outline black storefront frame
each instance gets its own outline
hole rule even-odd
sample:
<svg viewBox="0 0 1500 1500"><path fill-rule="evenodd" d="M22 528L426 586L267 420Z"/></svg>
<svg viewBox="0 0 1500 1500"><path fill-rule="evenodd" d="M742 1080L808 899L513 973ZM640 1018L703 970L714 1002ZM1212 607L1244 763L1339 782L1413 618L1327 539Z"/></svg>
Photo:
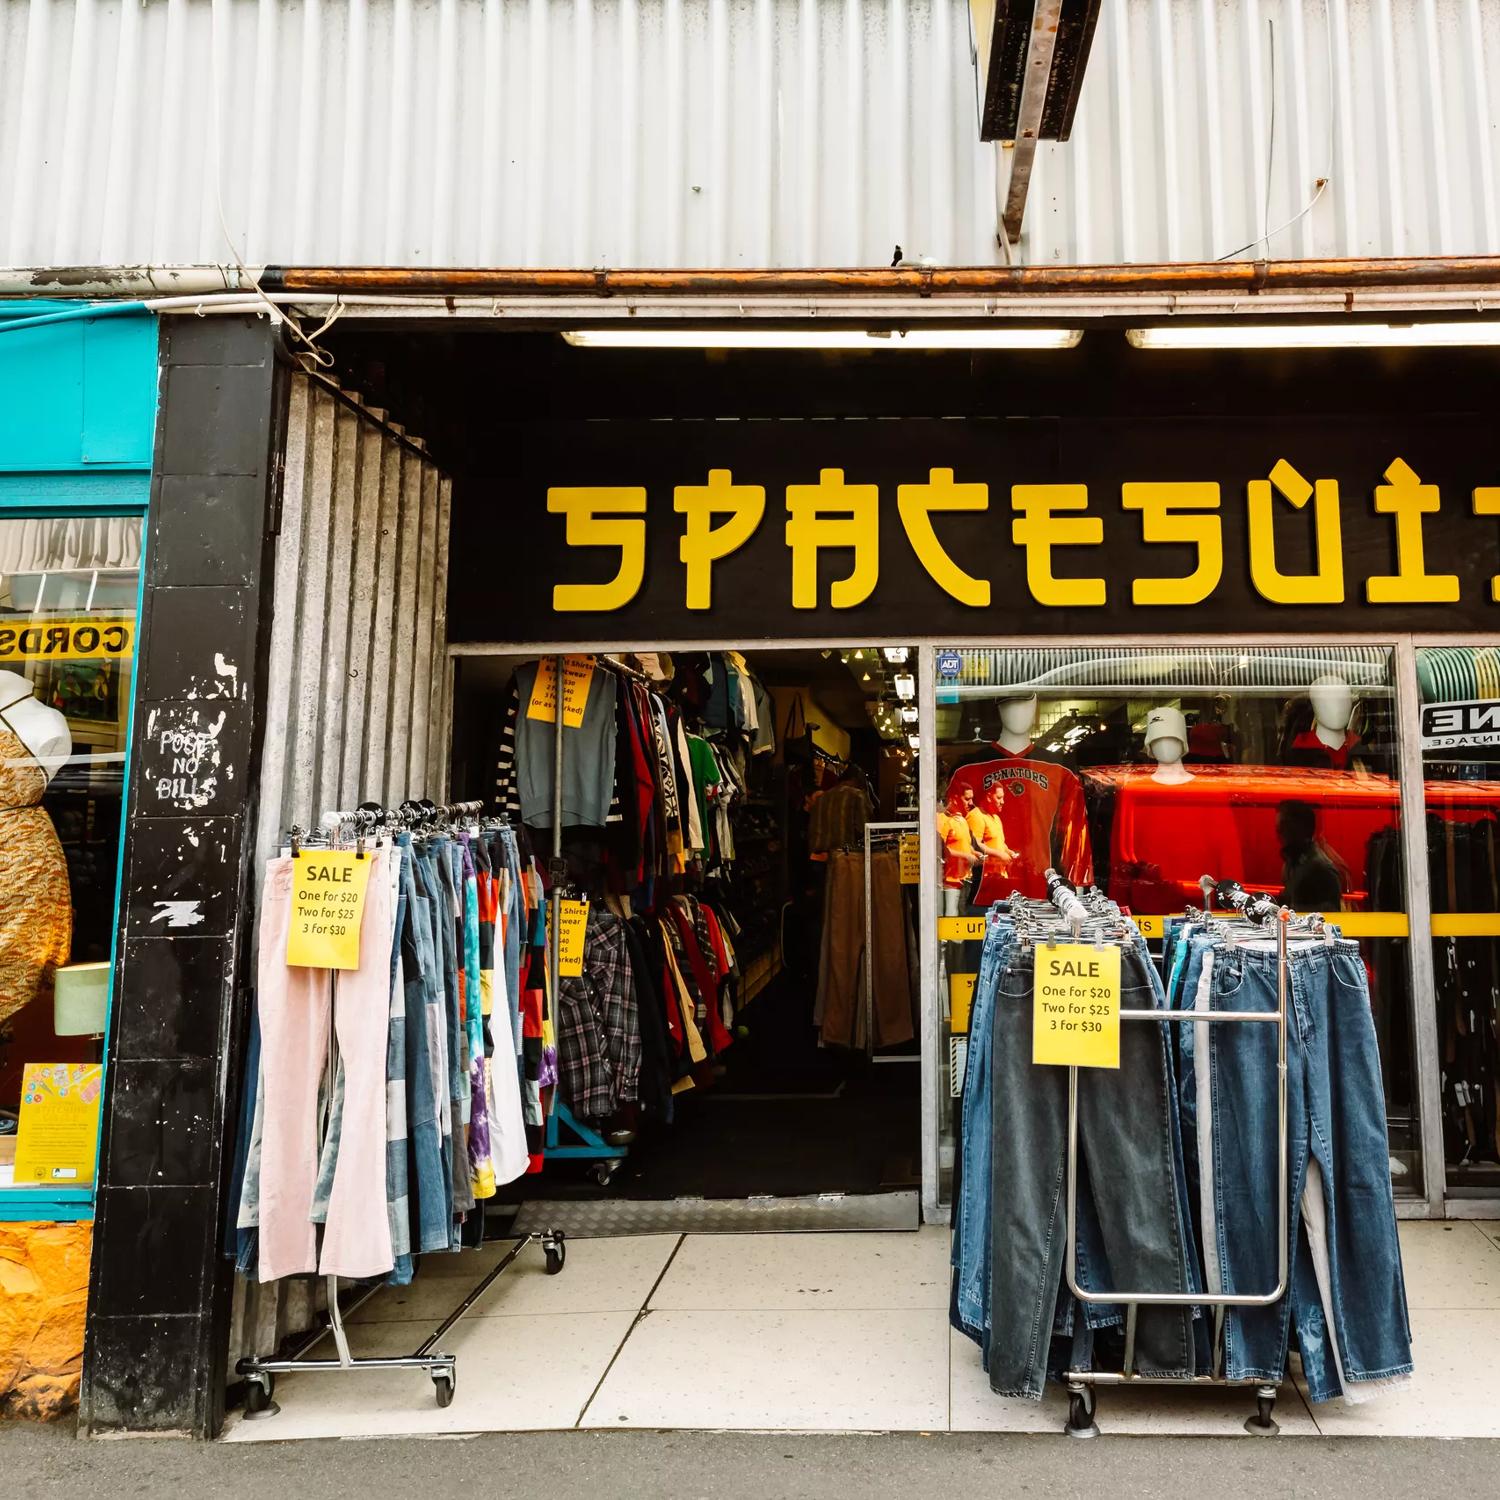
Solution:
<svg viewBox="0 0 1500 1500"><path fill-rule="evenodd" d="M111 1092L102 1147L81 1425L85 1431L158 1430L213 1436L222 1424L232 1274L219 1246L246 1015L242 992L253 903L250 858L255 807L285 404L279 334L262 318L163 319L163 404L152 484L151 531L145 570L137 709L179 715L186 729L200 728L206 704L227 716L221 743L246 770L230 795L197 817L150 804L149 785L156 769L146 747L131 770L114 1025L116 1047L136 1045L142 1089ZM1453 634L1318 632L1319 641L1391 647L1396 652L1407 906L1413 932L1430 929L1417 719L1415 644L1450 644ZM1445 1212L1430 941L1419 963L1413 941L1411 986L1425 1193L1400 1204L1406 1217L1441 1217ZM1035 645L1053 635L934 637L885 632L884 642L918 647L923 817L934 814L935 652L941 646ZM936 1060L935 912L923 908L923 1051ZM1077 635L1068 644L1147 647L1225 644L1224 634ZM205 906L204 921L191 935L173 936L150 924L158 902L195 898ZM923 1069L924 1199L936 1181L935 1070ZM142 1161L141 1123L180 1135L158 1161ZM837 644L837 639L684 640L684 647ZM588 648L574 641L478 647L540 655ZM1236 637L1256 646L1307 641L1307 636L1268 632ZM1466 1217L1495 1211L1487 1201L1466 1198L1446 1204ZM934 892L935 856L924 840L922 892ZM879 633L856 629L858 645L882 644ZM231 692L217 657L237 669ZM183 842L190 824L200 843Z"/></svg>

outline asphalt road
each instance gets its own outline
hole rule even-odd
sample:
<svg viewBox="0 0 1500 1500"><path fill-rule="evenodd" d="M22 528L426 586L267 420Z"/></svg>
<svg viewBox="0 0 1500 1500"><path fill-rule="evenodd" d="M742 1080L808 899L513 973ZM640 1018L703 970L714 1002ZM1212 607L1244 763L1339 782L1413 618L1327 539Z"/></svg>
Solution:
<svg viewBox="0 0 1500 1500"><path fill-rule="evenodd" d="M1445 1442L1396 1439L1168 1439L1116 1437L1078 1443L1060 1436L900 1435L809 1436L671 1432L564 1432L449 1438L207 1445L176 1439L78 1441L68 1428L0 1423L0 1466L7 1494L127 1497L191 1495L196 1500L274 1500L295 1496L469 1500L610 1500L616 1496L712 1497L716 1500L848 1500L868 1496L900 1496L904 1500L994 1500L1010 1496L1091 1496L1105 1500L1295 1496L1300 1500L1450 1495L1479 1500L1500 1496L1500 1441Z"/></svg>

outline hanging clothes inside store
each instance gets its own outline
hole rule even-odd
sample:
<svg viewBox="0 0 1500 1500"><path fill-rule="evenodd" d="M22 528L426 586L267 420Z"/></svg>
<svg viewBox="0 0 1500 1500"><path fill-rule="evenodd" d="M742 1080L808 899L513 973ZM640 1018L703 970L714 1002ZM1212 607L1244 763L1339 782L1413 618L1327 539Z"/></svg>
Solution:
<svg viewBox="0 0 1500 1500"><path fill-rule="evenodd" d="M737 832L751 783L752 762L776 747L770 696L742 657L733 653L566 658L560 692L555 659L521 664L504 697L494 790L498 808L541 840L560 821L566 881L558 896L588 902L581 973L560 977L557 998L557 1081L560 1097L578 1119L599 1124L640 1113L670 1122L675 1094L710 1082L714 1065L732 1045L746 962L759 960L775 934L755 913L736 909ZM554 752L560 705L563 737L561 807L554 808ZM755 946L742 957L738 947L748 914Z"/></svg>
<svg viewBox="0 0 1500 1500"><path fill-rule="evenodd" d="M542 1112L550 1030L533 939L542 917L542 888L524 831L497 822L451 821L437 810L409 804L402 814L364 816L357 854L370 862L355 969L342 972L287 963L296 861L316 858L316 848L299 847L269 862L263 887L253 1042L245 1096L235 1249L238 1270L266 1281L306 1273L407 1283L416 1255L460 1249L477 1206L540 1163ZM325 1084L332 1030L338 1056L331 1094ZM356 840L344 826L333 841L348 848Z"/></svg>

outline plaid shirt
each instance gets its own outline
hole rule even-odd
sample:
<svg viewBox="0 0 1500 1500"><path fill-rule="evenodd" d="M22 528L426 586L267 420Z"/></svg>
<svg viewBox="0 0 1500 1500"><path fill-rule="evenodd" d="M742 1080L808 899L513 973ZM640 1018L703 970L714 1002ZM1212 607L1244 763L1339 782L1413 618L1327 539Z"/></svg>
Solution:
<svg viewBox="0 0 1500 1500"><path fill-rule="evenodd" d="M622 1106L637 1100L641 1053L641 1037L635 989L623 920L611 913L591 907L585 939L583 975L560 978L557 1017L560 1084L565 1099L578 1116L596 1119L609 1118Z"/></svg>

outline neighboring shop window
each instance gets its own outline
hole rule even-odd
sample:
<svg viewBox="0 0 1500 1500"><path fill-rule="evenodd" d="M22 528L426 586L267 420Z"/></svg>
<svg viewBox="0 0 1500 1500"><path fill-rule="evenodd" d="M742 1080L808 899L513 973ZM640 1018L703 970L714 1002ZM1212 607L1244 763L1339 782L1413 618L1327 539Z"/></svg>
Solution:
<svg viewBox="0 0 1500 1500"><path fill-rule="evenodd" d="M1500 984L1500 791L1500 651L1493 647L1418 648L1424 771L1444 1153L1450 1190L1491 1194L1500 1188L1500 1122L1495 1091L1500 1083L1500 1043L1497 1039L1497 988Z"/></svg>
<svg viewBox="0 0 1500 1500"><path fill-rule="evenodd" d="M1236 879L1254 891L1269 892L1300 912L1323 911L1360 944L1368 969L1384 1068L1394 1184L1401 1193L1420 1190L1400 814L1392 652L1376 646L1374 647L978 649L937 653L938 814L945 913L976 913L1013 892L1044 898L1049 866L1077 884L1095 884L1136 916L1148 938L1160 938L1164 920L1204 901L1199 878ZM939 947L950 975L975 971L979 946L945 941ZM949 1000L965 981L944 981Z"/></svg>
<svg viewBox="0 0 1500 1500"><path fill-rule="evenodd" d="M142 522L135 515L0 519L0 1192L70 1196L88 1192L94 1181L115 918L126 756L133 682Z"/></svg>

